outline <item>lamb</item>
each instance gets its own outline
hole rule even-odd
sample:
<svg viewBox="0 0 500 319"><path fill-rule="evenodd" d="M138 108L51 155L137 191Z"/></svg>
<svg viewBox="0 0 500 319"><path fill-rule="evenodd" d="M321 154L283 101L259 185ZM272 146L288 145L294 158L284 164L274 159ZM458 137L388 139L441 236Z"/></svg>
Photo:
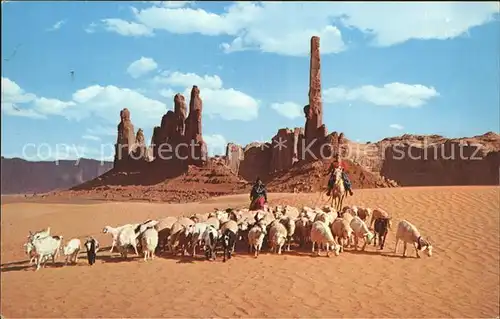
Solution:
<svg viewBox="0 0 500 319"><path fill-rule="evenodd" d="M76 264L78 260L78 255L80 251L81 247L81 243L80 239L76 238L74 238L69 241L63 249L63 255L66 257L65 262L66 265L69 261Z"/></svg>
<svg viewBox="0 0 500 319"><path fill-rule="evenodd" d="M346 245L347 246L350 242L350 241L353 231L351 227L350 226L349 222L342 218L336 218L330 227L334 238L340 245L340 252L343 252Z"/></svg>
<svg viewBox="0 0 500 319"><path fill-rule="evenodd" d="M394 252L396 254L399 242L401 239L404 243L403 257L406 257L407 243L412 243L415 248L417 258L420 258L419 251L427 250L428 257L431 257L433 248L430 242L422 237L420 233L416 227L412 224L405 220L401 220L398 225L396 235L396 242Z"/></svg>
<svg viewBox="0 0 500 319"><path fill-rule="evenodd" d="M276 220L271 223L269 231L269 245L271 249L272 252L276 253L281 254L282 248L286 241L287 237L287 230L283 224L278 220Z"/></svg>
<svg viewBox="0 0 500 319"><path fill-rule="evenodd" d="M184 229L186 238L191 238L192 254L193 258L196 254L196 246L200 244L203 239L203 235L208 226L207 224L203 223L196 223L192 225L189 225Z"/></svg>
<svg viewBox="0 0 500 319"><path fill-rule="evenodd" d="M94 238L93 237L89 237L86 241L84 245L85 245L87 254L87 259L90 266L91 266L95 263L97 250L98 250L99 245L98 241Z"/></svg>
<svg viewBox="0 0 500 319"><path fill-rule="evenodd" d="M311 231L312 251L313 255L315 251L315 243L321 244L326 246L327 256L328 258L330 255L330 247L334 252L337 257L340 251L340 247L337 242L336 242L330 229L326 223L322 221L317 221L312 224ZM318 247L318 256L320 251Z"/></svg>
<svg viewBox="0 0 500 319"><path fill-rule="evenodd" d="M371 232L370 232L367 226L363 220L358 216L354 216L350 223L350 225L353 231L354 241L354 247L356 251L358 248L358 242L359 238L363 238L364 240L364 245L361 247L363 252L367 244L370 244L374 236L375 235Z"/></svg>
<svg viewBox="0 0 500 319"><path fill-rule="evenodd" d="M62 241L63 237L61 236L48 236L46 237L33 239L31 243L33 244L37 257L36 271L40 269L41 262L44 261L44 266L47 258L51 258L53 263L55 263L55 260L58 256Z"/></svg>
<svg viewBox="0 0 500 319"><path fill-rule="evenodd" d="M158 232L155 226L151 226L146 224L139 227L141 227L139 231L142 235L141 239L142 243L144 258L145 263L148 257L152 260L155 258L155 251L157 247L158 243Z"/></svg>
<svg viewBox="0 0 500 319"><path fill-rule="evenodd" d="M207 260L215 259L216 257L216 248L217 242L219 238L219 234L217 230L214 226L208 224L202 236L204 242L205 254Z"/></svg>
<svg viewBox="0 0 500 319"><path fill-rule="evenodd" d="M286 229L287 231L286 244L287 242L287 251L290 251L291 242L296 229L295 218L293 218L287 215L284 215L280 220L280 221Z"/></svg>
<svg viewBox="0 0 500 319"><path fill-rule="evenodd" d="M267 233L266 228L266 224L260 222L258 223L257 223L250 229L248 233L249 253L253 252L252 251L252 247L255 251L255 257L258 257L259 254L263 244L264 238Z"/></svg>
<svg viewBox="0 0 500 319"><path fill-rule="evenodd" d="M380 247L378 249L383 250L388 232L388 231L391 227L391 218L380 217L376 219L375 218L374 227L375 236L374 241L374 246L378 245L377 244L377 238L378 236Z"/></svg>
<svg viewBox="0 0 500 319"><path fill-rule="evenodd" d="M120 226L117 227L105 226L103 230L101 231L105 234L108 233L112 235L112 245L110 251L110 253L112 253L114 248L116 245L118 237L118 235L123 228L130 227L135 228L140 225L138 224L128 224Z"/></svg>

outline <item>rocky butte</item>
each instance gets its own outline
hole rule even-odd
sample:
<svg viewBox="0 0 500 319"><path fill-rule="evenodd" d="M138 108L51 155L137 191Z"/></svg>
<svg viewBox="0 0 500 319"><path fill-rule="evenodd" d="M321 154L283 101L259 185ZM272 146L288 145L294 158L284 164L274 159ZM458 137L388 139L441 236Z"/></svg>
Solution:
<svg viewBox="0 0 500 319"><path fill-rule="evenodd" d="M118 131L115 155L114 170L123 172L138 171L143 171L149 168L165 166L167 168L185 168L189 165L203 166L207 161L207 148L202 136L202 101L200 97L200 91L197 86L193 86L191 92L188 115L186 107L185 97L179 93L174 96L174 109L168 111L162 118L159 126L154 127L149 150L146 146L143 132L140 128L134 137L134 127L131 121L129 110L125 108L120 113L121 120L118 126Z"/></svg>
<svg viewBox="0 0 500 319"><path fill-rule="evenodd" d="M226 149L226 162L233 172L240 175L247 180L252 180L259 176L264 179L270 178L272 174L288 170L297 163L311 162L325 157L329 158L341 150L340 146L343 141L343 134L335 132L328 134L327 129L323 122L323 113L321 91L320 37L313 36L310 43L309 98L309 103L304 107L305 123L304 128L297 128L291 129L285 128L279 129L277 133L272 139L270 143L252 143L243 148L239 145L229 143Z"/></svg>

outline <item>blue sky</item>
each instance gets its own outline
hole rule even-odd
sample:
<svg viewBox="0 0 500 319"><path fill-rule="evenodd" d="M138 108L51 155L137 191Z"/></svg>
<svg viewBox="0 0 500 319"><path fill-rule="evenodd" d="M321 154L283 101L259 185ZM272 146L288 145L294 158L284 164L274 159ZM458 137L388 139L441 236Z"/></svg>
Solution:
<svg viewBox="0 0 500 319"><path fill-rule="evenodd" d="M149 144L153 127L160 124L161 116L173 107L173 93L184 93L188 101L191 85L199 85L203 101L203 134L211 153L222 153L227 142L246 144L252 141L270 140L280 127L304 126L303 106L308 102L309 41L312 34L321 36L321 52L324 119L329 131L344 132L347 138L364 142L404 134L439 134L452 137L470 136L499 130L499 86L500 22L496 3L337 3L321 2L253 3L169 1L157 2L2 2L2 156L23 157L32 160L48 160L78 157L111 157L121 108L128 107L136 129L143 128Z"/></svg>

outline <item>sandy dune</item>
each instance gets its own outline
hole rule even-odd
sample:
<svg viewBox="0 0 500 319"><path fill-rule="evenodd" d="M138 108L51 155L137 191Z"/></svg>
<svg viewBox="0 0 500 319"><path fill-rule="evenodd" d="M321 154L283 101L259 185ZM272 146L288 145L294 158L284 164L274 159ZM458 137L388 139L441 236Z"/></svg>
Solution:
<svg viewBox="0 0 500 319"><path fill-rule="evenodd" d="M94 234L105 247L111 243L110 237L100 234L102 227L163 216L209 211L216 207L247 205L248 195L242 195L213 199L200 203L178 205L141 203L67 204L10 203L2 205L1 237L2 243L1 313L7 318L20 317L286 317L493 317L499 316L499 187L431 187L359 190L347 202L373 207L380 206L391 212L396 219L406 218L419 227L424 236L430 235L435 247L435 253L432 259L423 254L421 259L414 258L414 250L409 249L410 258L401 259L402 245L397 256L393 256L394 230L390 233L385 251L381 254L372 246L364 253L347 252L337 257L311 257L309 251L286 253L282 256L263 254L257 259L240 252L227 263L198 260L159 258L146 264L142 260L122 261L117 257L110 258L107 252L100 254L97 264L90 268L83 257L77 266L48 267L38 272L26 268L27 259L22 250L28 231L51 226L53 234L63 235L67 239ZM270 194L270 204L312 205L318 195L312 194Z"/></svg>

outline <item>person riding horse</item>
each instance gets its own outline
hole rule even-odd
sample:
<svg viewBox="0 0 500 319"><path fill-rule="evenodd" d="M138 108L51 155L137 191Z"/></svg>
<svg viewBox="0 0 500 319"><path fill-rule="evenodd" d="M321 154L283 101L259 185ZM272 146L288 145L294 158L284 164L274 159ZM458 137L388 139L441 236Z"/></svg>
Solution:
<svg viewBox="0 0 500 319"><path fill-rule="evenodd" d="M352 186L350 181L346 173L347 167L345 163L340 161L340 157L339 154L335 154L334 160L330 165L327 172L330 176L327 187L328 188L327 195L328 196L330 196L332 190L334 185L335 185L335 175L334 173L336 168L340 167L342 170L342 178L344 183L344 187L347 192L352 196L353 196Z"/></svg>
<svg viewBox="0 0 500 319"><path fill-rule="evenodd" d="M265 185L264 185L259 177L258 176L252 188L250 195L251 204L250 205L250 210L254 210L263 209L265 204L267 203L267 191Z"/></svg>

